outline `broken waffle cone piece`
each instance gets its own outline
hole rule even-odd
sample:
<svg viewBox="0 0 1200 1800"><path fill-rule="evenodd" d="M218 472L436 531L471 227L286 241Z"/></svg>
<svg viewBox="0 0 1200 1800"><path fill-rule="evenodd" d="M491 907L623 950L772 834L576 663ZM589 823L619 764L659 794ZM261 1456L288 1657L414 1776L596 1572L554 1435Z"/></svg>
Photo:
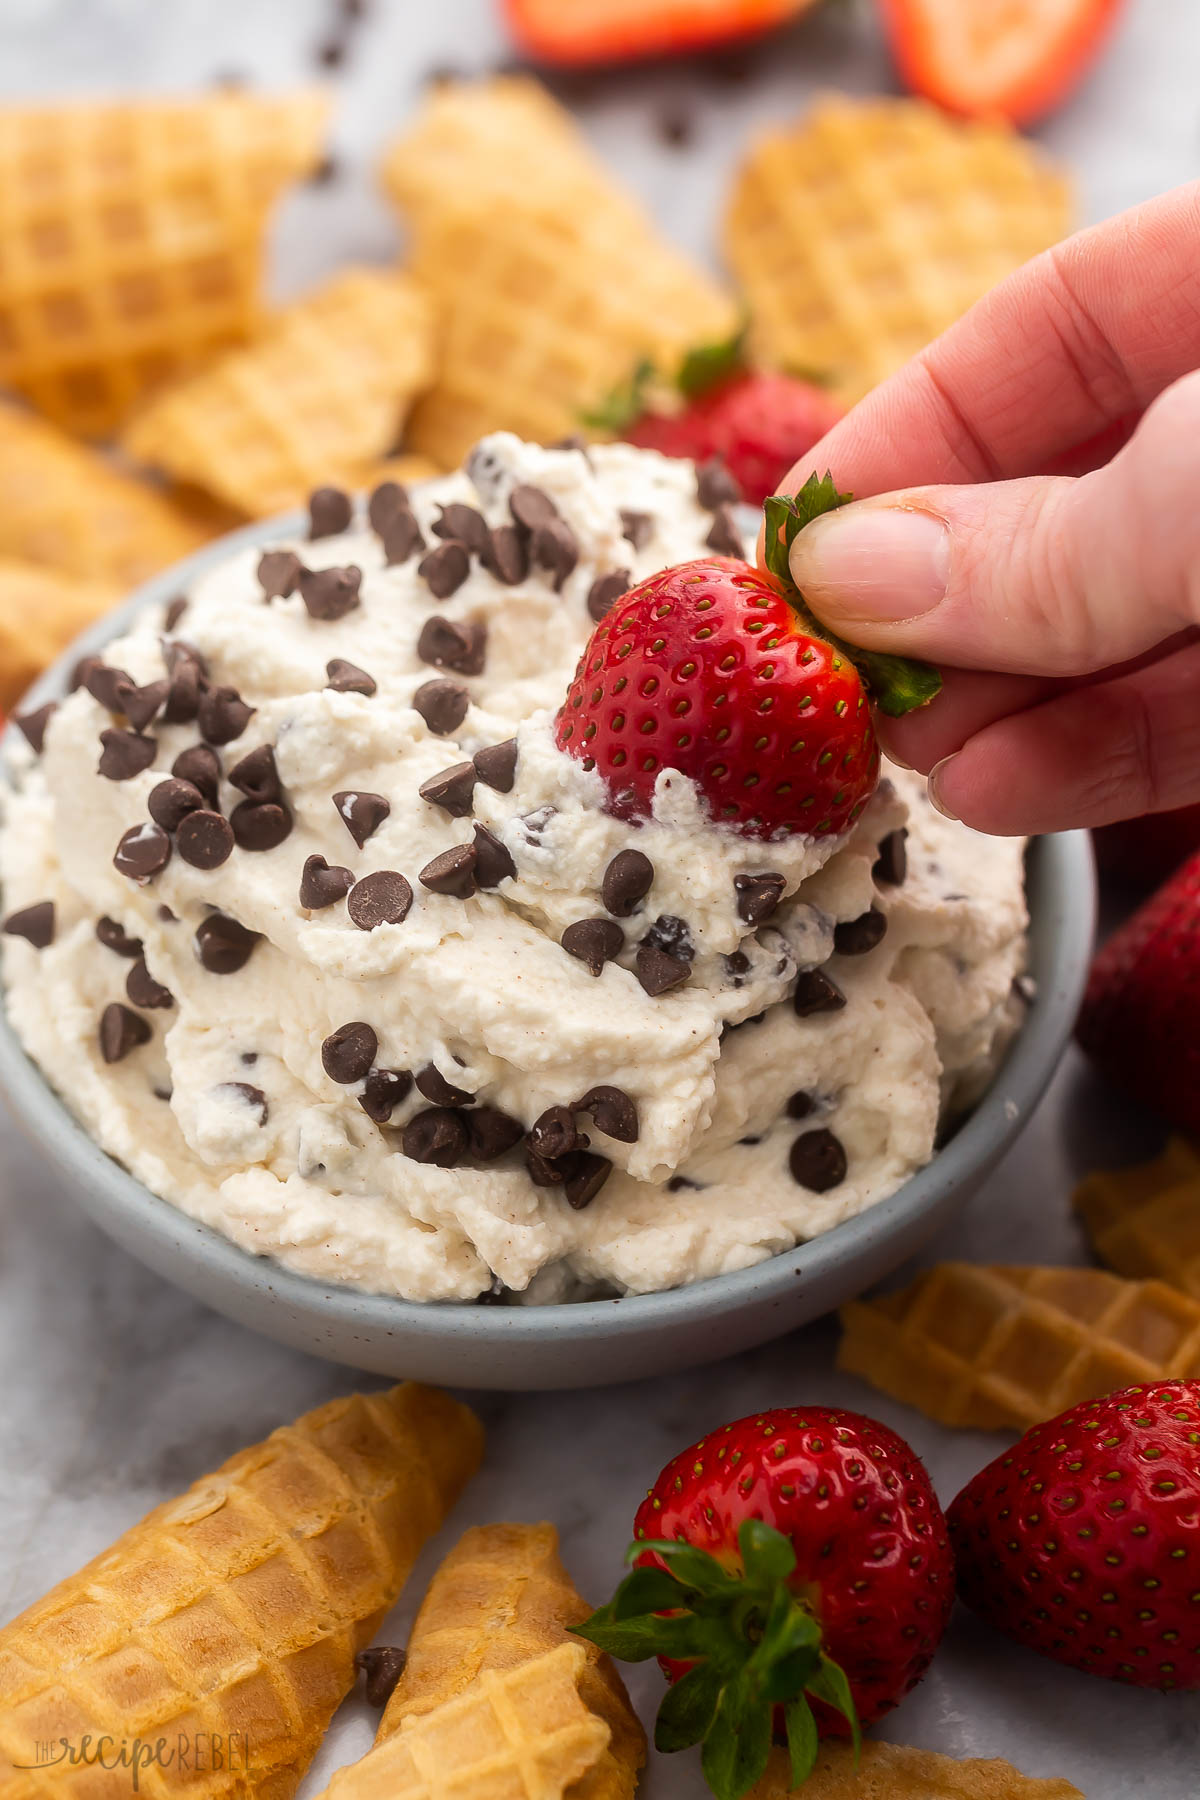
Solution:
<svg viewBox="0 0 1200 1800"><path fill-rule="evenodd" d="M99 455L21 407L0 402L0 557L48 565L87 581L129 588L198 547L208 535L151 486L119 470Z"/></svg>
<svg viewBox="0 0 1200 1800"><path fill-rule="evenodd" d="M750 1791L745 1800L787 1800L794 1792L804 1800L1085 1800L1080 1790L1067 1780L1027 1778L1006 1761L998 1759L958 1761L931 1751L866 1740L857 1759L850 1744L827 1742L821 1746L813 1773L799 1790L792 1787L787 1753L780 1747L773 1749L767 1773Z"/></svg>
<svg viewBox="0 0 1200 1800"><path fill-rule="evenodd" d="M22 693L80 632L106 612L122 596L119 588L100 582L90 582L52 569L0 557L0 710L11 711Z"/></svg>
<svg viewBox="0 0 1200 1800"><path fill-rule="evenodd" d="M427 456L406 452L399 453L363 464L352 472L348 485L355 491L369 493L385 482L394 482L406 487L434 479L445 471Z"/></svg>
<svg viewBox="0 0 1200 1800"><path fill-rule="evenodd" d="M946 1426L1023 1430L1077 1403L1133 1384L1200 1375L1200 1303L1157 1281L1130 1281L1089 1268L1013 1267L944 1263L929 1269L903 1290L844 1305L838 1365Z"/></svg>
<svg viewBox="0 0 1200 1800"><path fill-rule="evenodd" d="M795 125L767 133L753 146L734 183L723 228L727 260L746 297L753 349L773 365L821 373L847 404L856 401L942 332L998 281L1071 230L1071 205L1067 182L1031 143L999 123L959 123L920 100L854 99L830 94Z"/></svg>
<svg viewBox="0 0 1200 1800"><path fill-rule="evenodd" d="M247 514L265 516L301 505L315 486L330 483L352 486L357 469L382 455L395 443L414 394L426 384L432 373L432 318L428 301L409 276L399 271L349 269L278 314L253 344L230 353L151 400L130 425L122 440L129 454Z"/></svg>
<svg viewBox="0 0 1200 1800"><path fill-rule="evenodd" d="M414 409L405 442L444 467L454 467L483 433L502 428L548 444L578 431L583 414L602 405L644 359L674 371L688 347L729 337L737 326L733 301L702 271L662 238L648 218L593 157L568 115L532 80L500 77L480 84L445 84L431 94L412 128L392 147L384 167L384 182L410 228L410 267L434 298L442 331L438 376Z"/></svg>
<svg viewBox="0 0 1200 1800"><path fill-rule="evenodd" d="M410 1637L405 1668L380 1724L379 1741L452 1699L484 1672L502 1672L521 1667L554 1647L574 1643L567 1628L587 1618L592 1611L576 1590L560 1559L557 1534L552 1524L492 1524L469 1530L441 1564L422 1603ZM614 1663L587 1645L578 1685L584 1704L609 1727L609 1744L571 1795L571 1800L630 1800L645 1756L645 1737Z"/></svg>
<svg viewBox="0 0 1200 1800"><path fill-rule="evenodd" d="M271 209L285 187L317 166L321 153L329 101L318 89L277 96L225 91L188 98L5 108L0 118L0 382L23 392L41 411L71 431L95 437L111 434L146 390L201 358L248 336L258 324L266 229Z"/></svg>
<svg viewBox="0 0 1200 1800"><path fill-rule="evenodd" d="M452 1698L410 1719L359 1762L336 1774L324 1800L567 1800L575 1800L608 1742L608 1727L588 1709L579 1689L588 1664L581 1645L566 1643L505 1670L484 1670Z"/></svg>
<svg viewBox="0 0 1200 1800"><path fill-rule="evenodd" d="M1088 1176L1075 1190L1073 1202L1086 1227L1097 1257L1125 1277L1156 1277L1200 1302L1200 1153L1178 1137L1153 1162L1115 1171L1099 1171Z"/></svg>
<svg viewBox="0 0 1200 1800"><path fill-rule="evenodd" d="M130 1773L58 1764L53 1789L37 1766L38 1744L96 1740L236 1743L235 1765L188 1788L206 1800L285 1799L293 1793L336 1708L354 1681L354 1659L402 1588L423 1543L438 1527L481 1458L482 1432L474 1414L441 1392L407 1384L387 1392L332 1401L234 1457L179 1498L159 1506L101 1555L0 1631L0 1792L6 1800L39 1800L51 1791L83 1797L128 1795ZM154 1764L139 1770L141 1795L157 1800L179 1793L181 1769Z"/></svg>

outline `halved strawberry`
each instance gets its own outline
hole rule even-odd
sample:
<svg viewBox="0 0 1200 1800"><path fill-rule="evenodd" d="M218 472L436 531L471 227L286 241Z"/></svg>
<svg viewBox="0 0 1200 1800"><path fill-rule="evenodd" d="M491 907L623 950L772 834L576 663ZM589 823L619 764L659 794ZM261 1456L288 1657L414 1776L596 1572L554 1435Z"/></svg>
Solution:
<svg viewBox="0 0 1200 1800"><path fill-rule="evenodd" d="M544 62L569 65L585 65L683 53L762 34L812 7L817 0L506 0L506 13L514 35L528 55Z"/></svg>

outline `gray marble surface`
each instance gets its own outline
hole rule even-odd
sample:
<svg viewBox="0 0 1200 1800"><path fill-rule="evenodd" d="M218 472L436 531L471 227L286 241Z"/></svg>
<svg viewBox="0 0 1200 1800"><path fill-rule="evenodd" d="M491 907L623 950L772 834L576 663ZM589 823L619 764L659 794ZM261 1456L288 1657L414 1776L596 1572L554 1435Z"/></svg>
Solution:
<svg viewBox="0 0 1200 1800"><path fill-rule="evenodd" d="M0 1123L0 1620L101 1548L141 1513L277 1423L345 1388L352 1376L249 1335L163 1285L86 1225L11 1122ZM484 1397L489 1459L443 1539L429 1549L410 1594L463 1524L497 1518L555 1519L580 1587L598 1598L613 1584L638 1500L664 1460L715 1424L765 1406L818 1400L872 1410L913 1441L947 1500L1002 1440L943 1431L831 1369L835 1331L826 1323L744 1358L673 1380L564 1396ZM1029 1773L1068 1775L1091 1800L1183 1800L1195 1794L1200 1715L1195 1699L1131 1693L1056 1669L990 1635L960 1611L927 1682L886 1725L884 1735L962 1755L1008 1755ZM693 66L573 84L570 95L599 146L685 244L711 254L721 194L738 146L758 123L795 113L817 87L886 88L890 75L864 9L844 2L749 60L749 78L734 82ZM336 13L331 0L0 0L0 95L188 86L225 72L278 83L308 76ZM289 293L338 260L389 257L396 233L369 180L378 145L410 108L430 66L490 67L509 53L489 0L375 0L338 76L337 181L291 200L278 223L276 289ZM1200 9L1194 0L1133 0L1112 51L1085 90L1043 133L1077 171L1084 216L1097 219L1200 172ZM1076 1172L1150 1147L1151 1127L1114 1110L1071 1056L1016 1150L931 1254L1014 1260L1081 1260L1084 1249L1065 1205ZM303 1792L316 1795L332 1769L367 1748L372 1720L356 1698L345 1705ZM706 1792L693 1759L655 1760L642 1789L650 1800L698 1800ZM662 142L661 119L682 106L695 125L686 151ZM661 1685L656 1670L640 1668L631 1684L648 1721ZM411 1608L402 1603L381 1637L403 1633Z"/></svg>

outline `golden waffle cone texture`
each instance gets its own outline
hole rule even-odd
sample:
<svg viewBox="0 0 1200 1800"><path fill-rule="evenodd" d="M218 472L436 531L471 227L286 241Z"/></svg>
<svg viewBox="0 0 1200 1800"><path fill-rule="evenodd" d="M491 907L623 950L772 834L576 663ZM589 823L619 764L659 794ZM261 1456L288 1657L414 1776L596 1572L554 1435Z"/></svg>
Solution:
<svg viewBox="0 0 1200 1800"><path fill-rule="evenodd" d="M354 1681L354 1658L400 1590L423 1543L437 1528L481 1457L482 1429L469 1411L440 1392L408 1384L386 1393L335 1400L272 1434L149 1515L99 1556L0 1631L0 1800L114 1800L129 1793L128 1772L65 1764L36 1768L37 1743L108 1733L115 1742L230 1742L243 1746L241 1768L185 1775L180 1766L142 1768L139 1791L150 1800L186 1793L188 1800L284 1800L293 1793L335 1710Z"/></svg>
<svg viewBox="0 0 1200 1800"><path fill-rule="evenodd" d="M32 681L76 636L120 599L120 590L102 582L91 582L31 563L0 557L0 708L9 712Z"/></svg>
<svg viewBox="0 0 1200 1800"><path fill-rule="evenodd" d="M851 1745L826 1743L822 1745L815 1770L800 1790L792 1790L786 1751L774 1748L767 1774L750 1791L746 1800L784 1800L795 1791L806 1800L1085 1800L1079 1789L1065 1779L1040 1779L1023 1776L1009 1762L997 1759L960 1761L929 1751L867 1740L857 1765Z"/></svg>
<svg viewBox="0 0 1200 1800"><path fill-rule="evenodd" d="M1200 1302L1200 1154L1182 1139L1175 1138L1155 1161L1128 1169L1090 1174L1075 1190L1073 1205L1085 1224L1098 1258L1125 1277L1157 1277Z"/></svg>

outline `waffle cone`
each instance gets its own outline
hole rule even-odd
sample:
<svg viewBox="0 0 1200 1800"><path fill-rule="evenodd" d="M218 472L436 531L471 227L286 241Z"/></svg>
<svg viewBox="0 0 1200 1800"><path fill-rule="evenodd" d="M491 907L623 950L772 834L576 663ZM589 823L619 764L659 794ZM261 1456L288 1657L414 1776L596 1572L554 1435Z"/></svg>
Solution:
<svg viewBox="0 0 1200 1800"><path fill-rule="evenodd" d="M445 85L432 95L412 129L391 149L384 167L384 181L411 229L411 270L434 297L443 331L437 380L415 407L405 442L447 468L457 464L481 435L502 428L547 443L578 431L582 413L601 404L645 358L673 370L686 348L728 336L737 324L733 304L711 279L660 237L651 222L593 159L569 118L534 82L500 78L483 84Z"/></svg>
<svg viewBox="0 0 1200 1800"><path fill-rule="evenodd" d="M278 314L252 346L234 351L150 401L125 432L124 443L130 455L204 491L238 511L263 517L302 504L313 487L330 482L352 485L361 466L383 456L396 439L413 396L432 375L432 320L427 300L407 275L393 271L350 269Z"/></svg>
<svg viewBox="0 0 1200 1800"><path fill-rule="evenodd" d="M944 330L1005 275L1067 234L1072 223L1068 184L1029 143L1001 124L953 121L923 101L886 99L854 100L831 94L795 126L769 132L752 149L734 182L724 223L726 257L747 299L755 349L770 362L827 376L845 402L856 401Z"/></svg>
<svg viewBox="0 0 1200 1800"><path fill-rule="evenodd" d="M814 1772L800 1790L791 1788L788 1756L780 1747L773 1750L767 1774L750 1791L745 1800L785 1800L794 1792L806 1800L1085 1800L1079 1789L1064 1779L1026 1778L1004 1759L958 1761L931 1751L867 1740L863 1745L857 1764L852 1747L843 1743L822 1745Z"/></svg>
<svg viewBox="0 0 1200 1800"><path fill-rule="evenodd" d="M37 1768L37 1744L107 1735L117 1744L216 1740L242 1748L238 1767L185 1774L177 1764L140 1769L140 1792L150 1800L167 1800L185 1790L190 1800L288 1800L354 1677L354 1657L397 1596L423 1543L437 1528L480 1459L482 1433L475 1417L448 1396L409 1383L386 1393L332 1401L239 1454L178 1499L162 1504L106 1551L0 1631L0 1800L129 1800L129 1770L63 1762Z"/></svg>
<svg viewBox="0 0 1200 1800"><path fill-rule="evenodd" d="M258 323L260 279L268 214L284 187L316 166L320 153L329 102L316 90L279 97L222 91L188 99L5 108L0 118L0 382L23 391L40 410L70 430L93 436L109 435L147 389L200 358L248 336Z"/></svg>
<svg viewBox="0 0 1200 1800"><path fill-rule="evenodd" d="M1200 1302L1200 1154L1182 1139L1173 1139L1163 1154L1150 1163L1111 1172L1097 1172L1087 1177L1075 1190L1074 1207L1083 1220L1098 1258L1124 1276L1158 1278Z"/></svg>
<svg viewBox="0 0 1200 1800"><path fill-rule="evenodd" d="M1127 1281L1103 1271L1083 1268L1003 1267L944 1262L927 1271L901 1291L843 1306L839 1366L947 1426L1024 1430L1081 1401L1131 1385L1173 1377L1200 1377L1200 1303L1156 1281Z"/></svg>
<svg viewBox="0 0 1200 1800"><path fill-rule="evenodd" d="M567 1629L587 1617L592 1610L577 1592L559 1557L557 1533L552 1525L496 1524L470 1529L441 1564L422 1603L410 1637L406 1666L380 1723L380 1741L452 1699L484 1672L516 1669L558 1646L575 1643ZM578 1684L583 1703L610 1729L608 1747L571 1793L571 1800L629 1800L636 1788L638 1771L645 1759L645 1737L613 1662L588 1645Z"/></svg>
<svg viewBox="0 0 1200 1800"><path fill-rule="evenodd" d="M0 557L48 565L82 579L127 588L200 546L206 534L152 487L128 475L23 408L0 402Z"/></svg>
<svg viewBox="0 0 1200 1800"><path fill-rule="evenodd" d="M37 565L0 557L0 710L10 711L27 687L77 635L120 599L120 589L100 582L91 582Z"/></svg>
<svg viewBox="0 0 1200 1800"><path fill-rule="evenodd" d="M581 1794L589 1771L605 1750L609 1728L588 1709L580 1690L588 1664L581 1645L564 1644L504 1670L484 1670L451 1698L408 1721L358 1763L336 1774L327 1791L327 1800L561 1800Z"/></svg>

